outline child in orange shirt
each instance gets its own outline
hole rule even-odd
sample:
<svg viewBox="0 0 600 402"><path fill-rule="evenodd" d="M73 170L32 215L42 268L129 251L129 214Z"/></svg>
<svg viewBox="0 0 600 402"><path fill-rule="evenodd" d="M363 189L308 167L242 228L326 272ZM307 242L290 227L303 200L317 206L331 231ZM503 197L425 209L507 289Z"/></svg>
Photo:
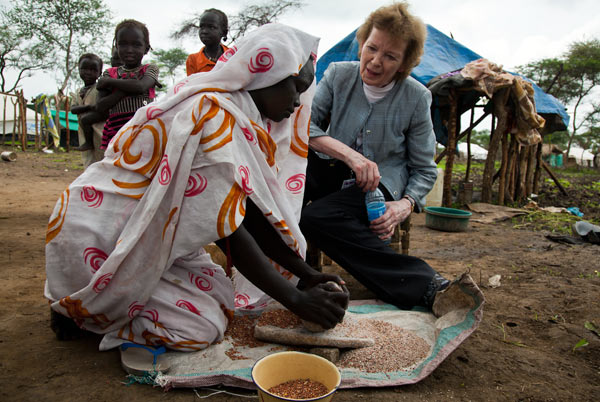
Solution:
<svg viewBox="0 0 600 402"><path fill-rule="evenodd" d="M228 20L226 15L222 11L212 8L204 11L200 18L199 36L201 41L205 46L197 53L190 54L186 61L186 72L188 76L195 73L202 72L206 72L212 70L218 59L228 48L221 43L221 39L225 42L228 31Z"/></svg>

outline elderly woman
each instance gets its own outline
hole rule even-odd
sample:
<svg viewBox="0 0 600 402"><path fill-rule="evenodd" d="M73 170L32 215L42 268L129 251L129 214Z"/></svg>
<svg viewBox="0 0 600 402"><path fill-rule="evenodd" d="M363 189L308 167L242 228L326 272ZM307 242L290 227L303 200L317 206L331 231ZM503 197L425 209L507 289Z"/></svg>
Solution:
<svg viewBox="0 0 600 402"><path fill-rule="evenodd" d="M163 100L141 109L111 142L104 159L88 168L60 197L50 219L46 240L46 297L50 300L55 330L60 338L68 338L74 322L79 328L104 335L99 349L115 348L125 342L188 351L200 350L221 339L234 309L260 309L271 296L302 318L330 328L343 319L348 293L331 291L325 283L331 279L343 285L340 277L318 273L304 262L305 242L298 226L301 209L311 100L314 93L314 58L319 39L289 27L273 23L256 30L225 53L211 72L190 76L175 86ZM236 267L231 273L213 262L203 246L216 241Z"/></svg>
<svg viewBox="0 0 600 402"><path fill-rule="evenodd" d="M416 305L430 307L437 292L449 283L421 259L395 253L384 241L392 236L394 228L415 210L421 211L425 197L434 184L437 172L434 160L435 138L430 117L431 93L408 74L419 63L426 37L426 28L420 20L409 13L404 2L376 9L357 31L360 62L342 62L330 64L317 88L312 107L309 146L329 159L322 159L312 152L309 156L305 202L311 201L302 211L301 228L306 237L383 300L403 308L410 308ZM368 222L365 205L365 192L377 189L385 194L387 210L384 215L372 222Z"/></svg>

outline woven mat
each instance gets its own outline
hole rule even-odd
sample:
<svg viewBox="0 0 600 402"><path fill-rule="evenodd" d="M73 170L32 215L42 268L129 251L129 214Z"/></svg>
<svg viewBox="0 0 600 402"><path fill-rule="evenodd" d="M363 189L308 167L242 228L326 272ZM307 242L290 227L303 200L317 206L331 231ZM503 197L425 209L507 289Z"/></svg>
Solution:
<svg viewBox="0 0 600 402"><path fill-rule="evenodd" d="M463 274L451 287L451 291L445 293L441 305L442 316L436 318L432 313L416 308L412 310L399 310L394 306L373 300L354 301L350 303L349 312L365 318L386 321L405 329L413 331L430 345L429 355L412 366L396 372L369 373L347 368L341 369L342 377L341 388L373 387L392 386L415 383L426 377L474 331L482 320L484 300L483 294L468 274ZM171 363L171 370L166 374L159 374L155 379L155 384L166 388L179 387L205 387L219 384L250 389L255 388L251 376L251 370L255 362L262 357L283 350L295 350L290 347L274 344L252 347L234 346L226 339L220 343L211 346L203 351L191 353L168 352L167 356Z"/></svg>

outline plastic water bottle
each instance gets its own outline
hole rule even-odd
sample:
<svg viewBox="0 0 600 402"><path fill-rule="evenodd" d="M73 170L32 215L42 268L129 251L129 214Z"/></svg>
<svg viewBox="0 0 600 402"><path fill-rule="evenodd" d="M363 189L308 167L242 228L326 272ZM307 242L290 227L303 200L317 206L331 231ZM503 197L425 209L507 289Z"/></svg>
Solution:
<svg viewBox="0 0 600 402"><path fill-rule="evenodd" d="M372 221L378 218L384 214L386 210L385 202L385 198L383 194L379 188L377 188L373 191L366 192L365 198L365 202L369 221Z"/></svg>
<svg viewBox="0 0 600 402"><path fill-rule="evenodd" d="M378 218L384 214L386 210L385 202L385 198L382 192L378 187L374 191L370 191L366 193L365 198L366 209L367 209L368 220L372 221ZM384 242L389 245L391 239L386 239Z"/></svg>

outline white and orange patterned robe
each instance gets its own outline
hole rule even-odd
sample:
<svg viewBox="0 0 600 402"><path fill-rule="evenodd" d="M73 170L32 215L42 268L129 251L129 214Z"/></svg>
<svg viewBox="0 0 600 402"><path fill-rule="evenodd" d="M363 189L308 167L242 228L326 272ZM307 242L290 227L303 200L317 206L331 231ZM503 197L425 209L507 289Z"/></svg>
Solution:
<svg viewBox="0 0 600 402"><path fill-rule="evenodd" d="M244 219L246 198L250 197L288 245L303 258L305 251L305 241L298 227L304 186L310 107L314 86L301 96L302 104L290 118L278 123L263 120L247 91L270 86L299 71L318 45L318 39L295 29L278 24L269 24L253 32L224 54L213 71L190 76L176 85L164 99L139 110L131 121L114 137L102 161L92 165L63 192L51 216L46 237L46 280L45 294L54 310L71 318L84 329L105 334L99 349L104 350L129 342L152 345L163 344L172 349L187 351L199 350L222 338L229 317L236 308L260 308L269 299L238 273L231 279L226 276L223 268L213 263L203 246L233 233ZM274 267L290 280L296 278L274 263Z"/></svg>

